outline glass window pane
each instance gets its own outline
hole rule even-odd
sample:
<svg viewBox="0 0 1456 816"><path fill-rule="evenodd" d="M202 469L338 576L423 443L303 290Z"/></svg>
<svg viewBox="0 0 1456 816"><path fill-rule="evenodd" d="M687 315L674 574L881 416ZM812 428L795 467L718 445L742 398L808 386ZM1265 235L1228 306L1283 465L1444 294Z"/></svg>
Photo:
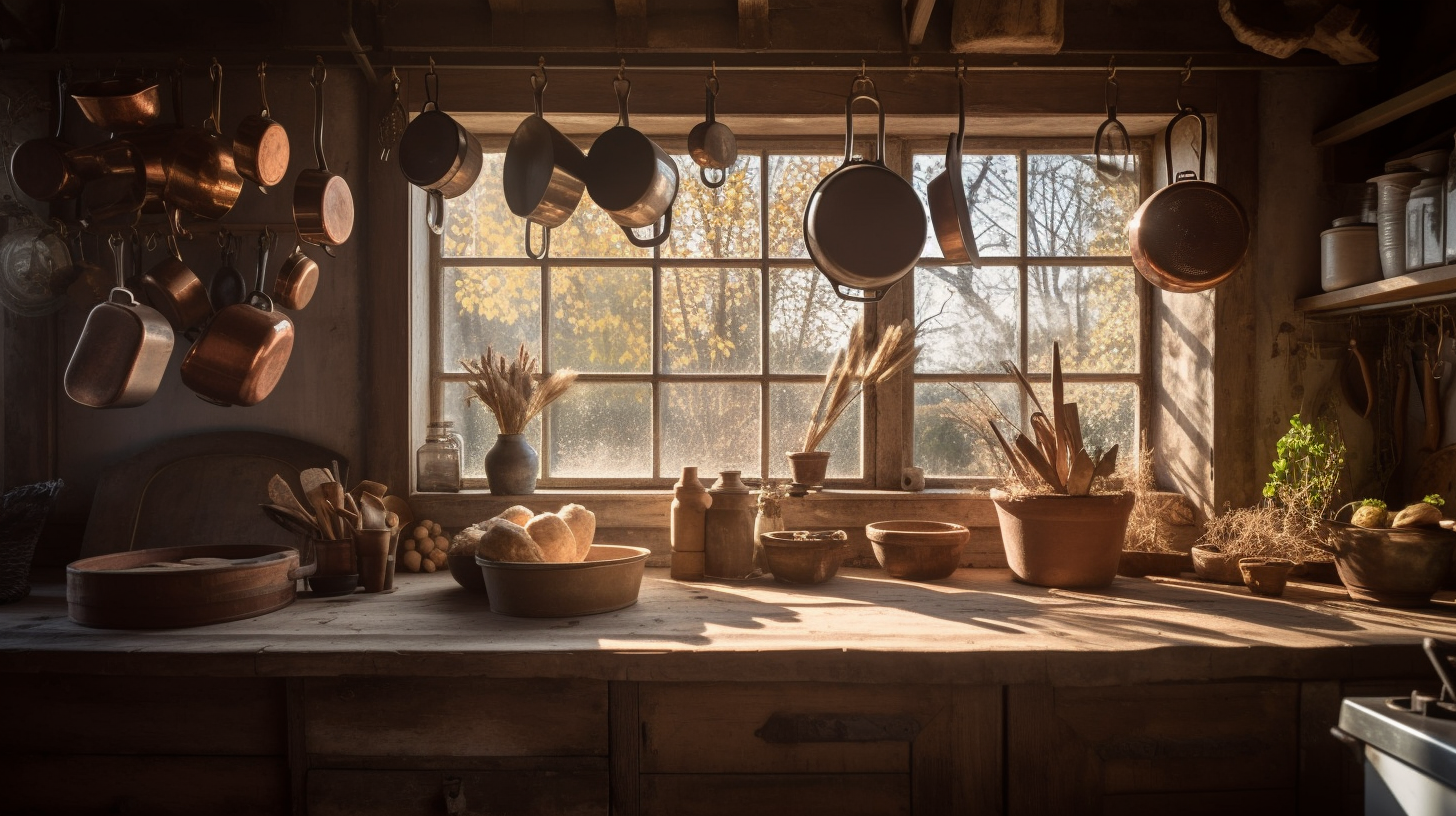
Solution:
<svg viewBox="0 0 1456 816"><path fill-rule="evenodd" d="M1090 155L1030 155L1028 159L1028 255L1033 256L1072 256L1125 255L1130 252L1126 226L1139 205L1136 171L1124 175L1120 181L1109 183L1096 172L1094 157Z"/></svg>
<svg viewBox="0 0 1456 816"><path fill-rule="evenodd" d="M502 194L503 152L485 152L481 173L473 186L462 195L445 201L445 224L440 240L441 257L524 257L521 231L524 222L511 213Z"/></svg>
<svg viewBox="0 0 1456 816"><path fill-rule="evenodd" d="M915 275L915 320L920 327L918 339L922 349L916 363L916 371L922 373L999 373L1001 360L1018 360L1019 274L1015 267L932 267L917 268Z"/></svg>
<svg viewBox="0 0 1456 816"><path fill-rule="evenodd" d="M962 156L962 176L971 212L971 222L979 255L987 257L1018 255L1018 182L1017 159L1016 155L983 155L967 154ZM912 181L929 215L928 188L929 182L945 170L945 154L915 154L913 162ZM932 227L928 230L924 255L928 257L943 257Z"/></svg>
<svg viewBox="0 0 1456 816"><path fill-rule="evenodd" d="M700 269L666 268L662 270L661 295L661 317L662 369L664 373L757 373L761 367L759 338L760 332L759 269Z"/></svg>
<svg viewBox="0 0 1456 816"><path fill-rule="evenodd" d="M661 476L677 476L684 466L698 466L701 474L712 475L724 470L739 470L749 477L760 474L760 385L749 383L674 383L662 385L660 390L662 433Z"/></svg>
<svg viewBox="0 0 1456 816"><path fill-rule="evenodd" d="M577 382L568 393L547 408L552 437L550 475L558 477L650 477L652 467L651 386L646 383L619 383Z"/></svg>
<svg viewBox="0 0 1456 816"><path fill-rule="evenodd" d="M645 373L651 370L652 273L648 268L552 268L551 273L551 348L549 365L552 370L570 368L582 372Z"/></svg>
<svg viewBox="0 0 1456 816"><path fill-rule="evenodd" d="M803 238L803 218L809 198L821 179L843 164L843 155L774 155L770 157L767 181L769 186L768 245L769 256L777 258L787 257L798 258L808 257Z"/></svg>
<svg viewBox="0 0 1456 816"><path fill-rule="evenodd" d="M1132 383L1070 383L1065 386L1065 402L1077 404L1085 446L1090 455L1115 445L1119 445L1119 458L1132 455L1135 450L1137 402L1137 386ZM1049 383L1037 383L1033 385L1045 409L1051 410L1050 398L1051 390Z"/></svg>
<svg viewBox="0 0 1456 816"><path fill-rule="evenodd" d="M1028 363L1030 371L1050 373L1053 339L1061 343L1062 366L1065 372L1135 372L1138 364L1139 311L1136 287L1137 273L1131 267L1031 267L1028 272Z"/></svg>
<svg viewBox="0 0 1456 816"><path fill-rule="evenodd" d="M465 478L485 479L484 459L486 454L495 443L499 432L498 426L492 413L477 401L466 401L473 392L464 382L446 382L441 384L442 393L439 413L442 420L455 422L455 430L463 436L466 446L462 454L462 472ZM527 425L526 435L529 442L539 453L541 449L541 421L539 416Z"/></svg>
<svg viewBox="0 0 1456 816"><path fill-rule="evenodd" d="M930 476L955 477L999 477L1007 472L1004 454L987 428L986 415L995 416L997 411L1019 424L1020 406L1019 389L1011 383L917 383L915 387L914 438L914 462Z"/></svg>
<svg viewBox="0 0 1456 816"><path fill-rule="evenodd" d="M440 270L439 315L443 372L459 373L465 370L458 364L461 358L479 358L489 346L510 357L523 342L533 356L540 357L540 328L541 272L539 268L447 267Z"/></svg>
<svg viewBox="0 0 1456 816"><path fill-rule="evenodd" d="M790 477L790 471L786 453L802 450L806 430L822 388L820 383L775 383L770 386L770 439L768 455L769 476L773 478ZM859 478L862 474L861 460L862 428L862 399L856 398L841 416L818 449L831 452L827 473L829 478Z"/></svg>
<svg viewBox="0 0 1456 816"><path fill-rule="evenodd" d="M863 314L863 305L838 298L831 285L818 270L811 268L776 268L770 270L769 363L771 373L821 374L826 371L836 351L847 342L851 329Z"/></svg>
<svg viewBox="0 0 1456 816"><path fill-rule="evenodd" d="M743 153L728 171L724 184L716 189L707 187L698 175L701 169L688 155L674 155L679 172L678 194L674 204L671 238L662 246L662 257L674 258L758 258L761 250L760 187L760 156Z"/></svg>

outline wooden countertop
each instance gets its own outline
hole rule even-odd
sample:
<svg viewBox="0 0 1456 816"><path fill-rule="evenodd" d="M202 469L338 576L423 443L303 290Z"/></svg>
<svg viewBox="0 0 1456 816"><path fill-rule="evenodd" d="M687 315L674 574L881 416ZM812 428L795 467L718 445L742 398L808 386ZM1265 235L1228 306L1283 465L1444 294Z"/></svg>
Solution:
<svg viewBox="0 0 1456 816"><path fill-rule="evenodd" d="M1338 587L1293 582L1283 599L1256 598L1243 589L1180 579L1119 579L1107 590L1063 591L1020 585L1003 569L961 569L948 580L919 584L890 579L878 570L849 569L818 587L792 587L764 579L741 583L672 581L662 569L648 569L638 605L617 612L574 619L516 619L491 614L483 597L465 593L446 575L401 575L395 593L314 599L303 596L288 608L258 618L199 628L163 631L115 631L84 628L68 620L62 583L39 583L28 600L0 608L0 672L234 676L421 675L507 677L577 677L620 680L893 682L995 684L1116 685L1179 680L1413 677L1430 674L1418 644L1425 635L1456 639L1456 595L1445 592L1431 610L1390 610L1354 603Z"/></svg>

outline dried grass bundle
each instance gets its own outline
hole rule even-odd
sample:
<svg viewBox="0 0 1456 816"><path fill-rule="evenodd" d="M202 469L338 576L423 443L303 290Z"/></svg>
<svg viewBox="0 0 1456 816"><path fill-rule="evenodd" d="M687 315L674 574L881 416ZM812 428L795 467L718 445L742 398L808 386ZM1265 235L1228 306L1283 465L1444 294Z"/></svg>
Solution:
<svg viewBox="0 0 1456 816"><path fill-rule="evenodd" d="M918 355L920 347L915 345L916 330L908 320L889 328L873 349L869 349L862 319L853 326L846 346L837 352L826 375L819 399L807 429L803 449L804 453L815 451L843 413L867 387L882 384L911 366Z"/></svg>
<svg viewBox="0 0 1456 816"><path fill-rule="evenodd" d="M501 434L523 434L527 425L551 403L565 394L577 379L576 372L565 369L555 372L538 383L539 361L530 354L522 343L514 360L508 358L489 347L479 360L464 359L459 362L474 377L466 383L473 391L468 400L481 402L495 417Z"/></svg>

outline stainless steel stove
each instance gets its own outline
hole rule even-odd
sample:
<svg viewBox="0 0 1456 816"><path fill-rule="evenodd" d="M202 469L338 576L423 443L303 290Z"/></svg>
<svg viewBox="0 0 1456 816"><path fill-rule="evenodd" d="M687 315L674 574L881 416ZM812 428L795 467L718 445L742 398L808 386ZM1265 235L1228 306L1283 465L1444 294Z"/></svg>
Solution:
<svg viewBox="0 0 1456 816"><path fill-rule="evenodd" d="M1443 685L1439 697L1414 692L1408 697L1382 698L1346 698L1342 704L1338 725L1332 732L1364 756L1365 816L1456 816L1456 702L1452 682L1456 645L1427 637L1423 645Z"/></svg>

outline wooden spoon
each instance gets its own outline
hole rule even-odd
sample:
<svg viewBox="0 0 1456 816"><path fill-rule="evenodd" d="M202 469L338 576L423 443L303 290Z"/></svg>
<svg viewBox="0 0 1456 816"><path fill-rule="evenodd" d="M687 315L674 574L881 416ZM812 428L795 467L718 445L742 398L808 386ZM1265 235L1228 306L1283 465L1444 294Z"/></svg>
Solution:
<svg viewBox="0 0 1456 816"><path fill-rule="evenodd" d="M391 528L386 519L389 513L380 497L370 493L362 493L360 499L360 508L362 521L364 529L377 530Z"/></svg>
<svg viewBox="0 0 1456 816"><path fill-rule="evenodd" d="M362 480L351 492L357 499L363 495L367 494L382 498L387 494L388 490L386 485L370 480Z"/></svg>
<svg viewBox="0 0 1456 816"><path fill-rule="evenodd" d="M303 510L296 511L286 506L270 504L259 505L268 517L281 527L285 529L300 535L315 537L321 537L321 531L312 515Z"/></svg>
<svg viewBox="0 0 1456 816"><path fill-rule="evenodd" d="M401 528L413 522L415 517L407 501L400 496L387 495L382 498L383 503L387 510L394 513L398 516Z"/></svg>
<svg viewBox="0 0 1456 816"><path fill-rule="evenodd" d="M309 517L310 513L301 503L288 484L280 475L276 474L269 480L267 491L270 502L274 505L283 507L295 512L304 517Z"/></svg>

